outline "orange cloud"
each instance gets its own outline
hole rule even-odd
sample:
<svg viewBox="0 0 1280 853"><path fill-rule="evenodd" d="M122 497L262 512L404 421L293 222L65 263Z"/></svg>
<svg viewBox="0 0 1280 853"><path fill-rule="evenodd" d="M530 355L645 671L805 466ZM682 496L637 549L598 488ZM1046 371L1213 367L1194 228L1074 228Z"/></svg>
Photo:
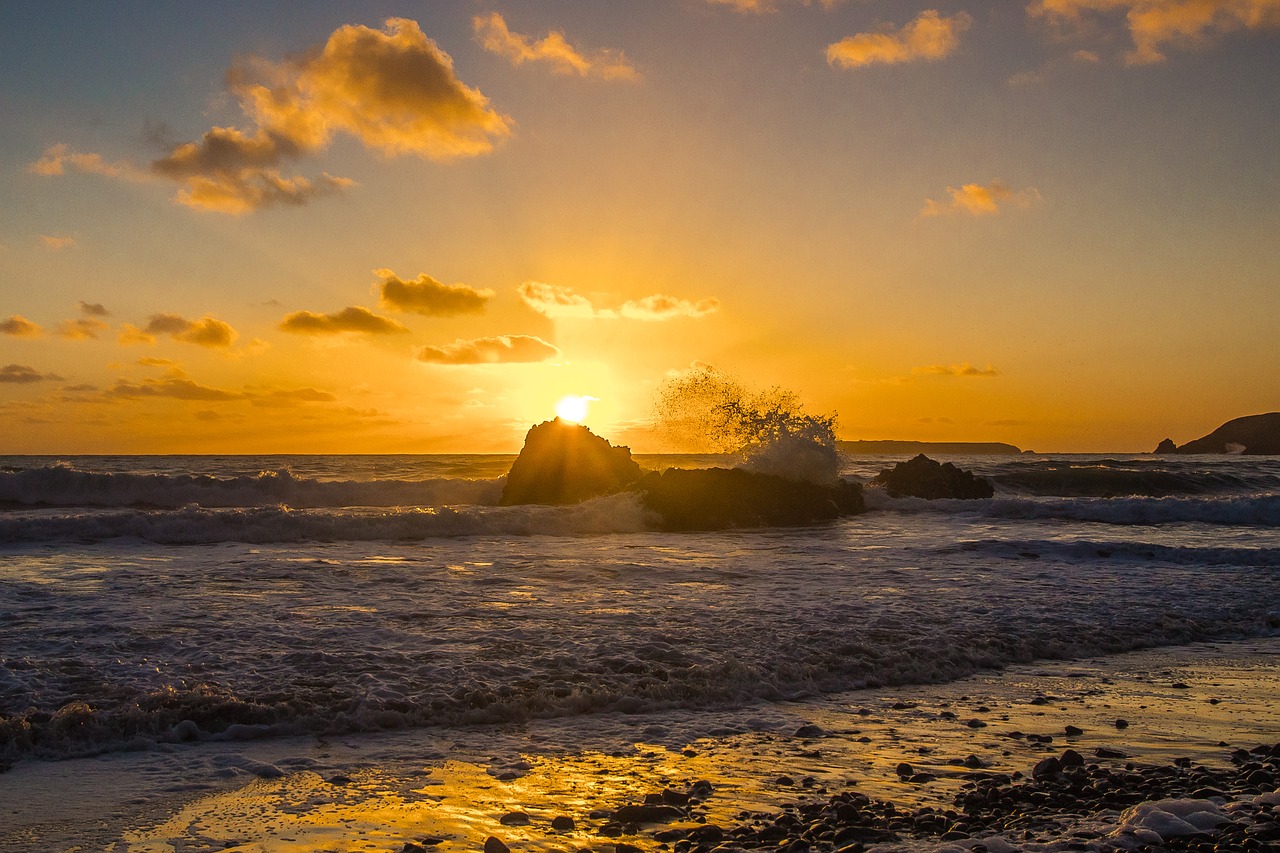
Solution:
<svg viewBox="0 0 1280 853"><path fill-rule="evenodd" d="M494 12L473 17L473 29L478 43L486 50L506 58L517 66L530 62L546 62L555 73L583 76L595 76L605 79L635 80L639 78L638 72L620 51L605 49L598 51L589 59L572 46L562 32L552 31L539 40L512 32L501 14Z"/></svg>
<svg viewBox="0 0 1280 853"><path fill-rule="evenodd" d="M1125 57L1128 64L1153 64L1167 59L1164 48L1169 45L1199 46L1221 35L1236 31L1280 27L1280 0L1036 0L1026 7L1030 17L1044 19L1052 26L1077 33L1083 32L1097 18L1122 11L1134 46Z"/></svg>
<svg viewBox="0 0 1280 853"><path fill-rule="evenodd" d="M531 308L549 318L593 318L599 315L590 300L567 287L536 281L527 281L518 286L517 291L521 299Z"/></svg>
<svg viewBox="0 0 1280 853"><path fill-rule="evenodd" d="M146 327L141 329L125 323L118 341L123 344L142 343L153 343L156 335L168 335L175 340L212 348L223 348L230 347L238 335L236 331L226 322L207 316L198 321L189 320L179 315L162 313L151 316Z"/></svg>
<svg viewBox="0 0 1280 853"><path fill-rule="evenodd" d="M619 314L624 318L648 321L662 321L681 317L698 318L717 311L721 305L716 298L708 298L695 302L661 294L655 294L643 298L626 302L619 308Z"/></svg>
<svg viewBox="0 0 1280 853"><path fill-rule="evenodd" d="M62 377L54 373L42 374L28 365L9 364L0 369L0 383L21 384L27 384L44 381L61 381Z"/></svg>
<svg viewBox="0 0 1280 853"><path fill-rule="evenodd" d="M460 339L451 344L438 347L426 346L419 351L417 357L420 361L450 365L466 365L541 362L560 355L558 348L536 336L518 335L504 335L470 340Z"/></svg>
<svg viewBox="0 0 1280 853"><path fill-rule="evenodd" d="M707 0L714 5L727 5L742 13L752 13L759 14L777 12L780 0ZM824 9L829 10L840 4L844 0L818 0L818 4ZM815 4L810 0L793 0L799 4L807 7Z"/></svg>
<svg viewBox="0 0 1280 853"><path fill-rule="evenodd" d="M859 33L832 44L826 49L829 64L843 68L856 68L878 63L895 64L919 60L934 61L942 59L954 53L959 43L959 36L971 26L972 17L963 12L947 17L934 10L926 10L899 30L888 24L879 32Z"/></svg>
<svg viewBox="0 0 1280 853"><path fill-rule="evenodd" d="M696 302L662 294L656 294L625 302L617 308L597 308L590 299L565 286L533 281L522 283L517 289L518 295L530 308L551 319L616 319L620 318L648 321L663 321L682 317L697 318L717 311L720 306L719 300L710 297Z"/></svg>
<svg viewBox="0 0 1280 853"><path fill-rule="evenodd" d="M319 314L308 311L300 311L287 315L279 326L281 330L298 334L325 335L349 332L369 334L386 334L407 333L408 329L393 320L374 314L366 308L358 306L351 306L331 314Z"/></svg>
<svg viewBox="0 0 1280 853"><path fill-rule="evenodd" d="M423 33L415 21L391 17L382 31L352 24L338 28L322 49L278 65L259 59L245 60L230 71L231 88L275 148L284 145L310 151L325 146L338 130L352 134L365 145L388 154L410 153L440 161L488 153L496 140L510 134L510 119L492 110L486 96L462 83L455 75L451 57Z"/></svg>
<svg viewBox="0 0 1280 853"><path fill-rule="evenodd" d="M977 216L997 214L1003 204L1011 204L1024 210L1042 201L1039 191L1032 187L1017 191L1013 190L999 180L994 180L987 185L971 184L946 188L950 201L942 202L927 198L919 215L923 218L961 212Z"/></svg>
<svg viewBox="0 0 1280 853"><path fill-rule="evenodd" d="M992 377L1000 375L1000 371L990 365L985 368L978 368L967 362L959 364L945 365L939 364L917 367L912 370L913 375L924 375L965 378L970 377Z"/></svg>
<svg viewBox="0 0 1280 853"><path fill-rule="evenodd" d="M457 79L451 58L410 19L390 18L382 31L354 24L337 28L324 45L277 64L257 56L238 60L228 72L228 88L251 123L250 128L213 127L198 140L179 145L151 164L151 175L181 183L176 200L190 207L236 215L276 205L303 205L319 197L336 194L354 185L351 179L323 173L318 177L288 176L281 171L287 163L324 150L338 133L348 133L367 147L388 155L413 154L441 162L490 152L497 141L511 134L511 119L492 109L486 96ZM127 163L108 163L99 154L79 153L62 144L52 146L28 169L41 175L60 175L68 168L119 178L142 179L148 174Z"/></svg>
<svg viewBox="0 0 1280 853"><path fill-rule="evenodd" d="M50 250L54 251L75 246L76 242L74 238L69 236L39 235L38 239L42 246Z"/></svg>
<svg viewBox="0 0 1280 853"><path fill-rule="evenodd" d="M97 339L100 332L108 328L108 324L96 318L89 317L63 321L58 327L55 333L60 337L75 340Z"/></svg>
<svg viewBox="0 0 1280 853"><path fill-rule="evenodd" d="M220 401L240 399L243 395L201 385L191 380L183 378L168 378L164 379L145 379L139 383L119 379L113 388L105 392L105 396L111 398L124 398L163 397L183 400Z"/></svg>
<svg viewBox="0 0 1280 853"><path fill-rule="evenodd" d="M474 288L464 284L446 285L424 273L412 280L405 281L388 269L377 269L374 274L384 279L379 287L383 305L394 310L431 316L446 316L482 313L488 300L495 294L492 290Z"/></svg>
<svg viewBox="0 0 1280 853"><path fill-rule="evenodd" d="M109 311L102 303L90 303L80 299L78 306L81 312L87 316L94 317L100 317L111 316Z"/></svg>
<svg viewBox="0 0 1280 853"><path fill-rule="evenodd" d="M37 324L20 315L11 315L0 322L0 333L16 337L34 338L43 335L43 328Z"/></svg>
<svg viewBox="0 0 1280 853"><path fill-rule="evenodd" d="M99 154L73 151L68 145L59 143L46 148L40 159L28 165L28 171L38 175L49 176L63 175L68 168L80 172L130 180L147 180L148 174L127 162L108 162Z"/></svg>

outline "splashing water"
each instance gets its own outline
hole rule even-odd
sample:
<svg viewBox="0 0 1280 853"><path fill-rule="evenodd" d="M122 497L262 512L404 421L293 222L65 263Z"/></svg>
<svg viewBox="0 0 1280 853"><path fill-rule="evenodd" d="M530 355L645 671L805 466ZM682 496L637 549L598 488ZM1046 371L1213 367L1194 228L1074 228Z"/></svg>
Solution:
<svg viewBox="0 0 1280 853"><path fill-rule="evenodd" d="M667 380L658 390L655 406L659 433L675 447L686 452L732 453L741 457L744 469L818 483L828 483L837 480L840 462L835 436L836 414L814 415L806 413L794 392L776 387L753 393L736 380L711 368L695 368Z"/></svg>

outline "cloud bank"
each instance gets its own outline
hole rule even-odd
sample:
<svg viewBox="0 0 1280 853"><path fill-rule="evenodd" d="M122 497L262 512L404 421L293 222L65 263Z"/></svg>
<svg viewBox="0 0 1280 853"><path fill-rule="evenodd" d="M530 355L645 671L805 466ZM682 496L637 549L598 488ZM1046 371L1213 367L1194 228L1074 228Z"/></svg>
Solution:
<svg viewBox="0 0 1280 853"><path fill-rule="evenodd" d="M936 10L927 10L899 29L887 24L880 32L859 33L827 46L826 56L830 65L842 68L857 68L875 64L896 64L922 60L937 61L954 53L959 44L959 36L972 25L972 17L963 12L950 16L944 16Z"/></svg>
<svg viewBox="0 0 1280 853"><path fill-rule="evenodd" d="M463 83L454 72L452 59L411 20L390 17L381 31L356 24L338 27L324 45L278 63L259 57L240 58L227 73L228 88L251 124L250 128L212 127L197 140L178 145L150 165L150 175L180 183L176 199L188 207L237 215L277 205L300 206L320 197L339 193L355 184L351 179L323 173L318 177L288 176L281 170L292 161L320 152L341 132L354 137L366 147L390 156L408 153L440 162L485 154L510 133L511 120L491 108L485 95ZM122 179L146 179L147 173L126 163L110 163L97 154L76 152L63 144L50 147L28 170L41 175L62 175L68 168Z"/></svg>
<svg viewBox="0 0 1280 853"><path fill-rule="evenodd" d="M707 0L713 5L726 5L741 13L752 13L757 14L772 13L778 11L780 2L785 0ZM818 5L827 10L834 8L844 0L816 0L791 0L791 2L807 7L814 5Z"/></svg>
<svg viewBox="0 0 1280 853"><path fill-rule="evenodd" d="M501 14L493 12L486 15L479 15L473 18L473 28L477 42L486 50L507 59L515 66L531 63L545 63L557 74L597 77L608 80L637 80L640 74L620 50L600 49L588 57L572 46L561 31L552 31L539 40L512 32Z"/></svg>
<svg viewBox="0 0 1280 853"><path fill-rule="evenodd" d="M699 318L715 312L720 308L720 301L714 298L691 301L663 294L656 294L625 302L616 308L597 308L590 299L565 286L533 281L522 283L517 289L518 295L530 308L551 319L614 319L621 318L646 321L662 321L680 318Z"/></svg>
<svg viewBox="0 0 1280 853"><path fill-rule="evenodd" d="M17 364L8 364L0 369L0 383L21 384L27 384L45 381L61 381L62 377L54 373L42 374L30 366Z"/></svg>
<svg viewBox="0 0 1280 853"><path fill-rule="evenodd" d="M16 337L32 338L39 337L43 334L43 328L39 325L20 315L11 315L7 318L0 321L0 333Z"/></svg>
<svg viewBox="0 0 1280 853"><path fill-rule="evenodd" d="M536 336L520 335L504 335L466 340L460 339L451 344L438 347L426 346L419 351L417 358L425 362L452 365L467 365L541 362L560 355L558 348Z"/></svg>
<svg viewBox="0 0 1280 853"><path fill-rule="evenodd" d="M1082 34L1107 16L1122 13L1134 47L1126 55L1127 63L1137 65L1159 63L1168 58L1164 50L1169 46L1199 47L1234 31L1280 28L1280 0L1036 0L1026 7L1030 17L1044 21L1053 29L1069 34Z"/></svg>
<svg viewBox="0 0 1280 853"><path fill-rule="evenodd" d="M464 284L445 285L425 273L412 280L403 280L389 269L379 269L374 272L383 280L379 287L383 306L394 310L431 316L447 316L482 313L488 301L495 293L491 290L474 288Z"/></svg>
<svg viewBox="0 0 1280 853"><path fill-rule="evenodd" d="M119 340L120 344L154 343L157 335L166 335L175 340L211 348L229 348L239 335L228 323L207 315L198 321L189 320L179 315L162 313L151 315L147 325L140 329L130 324L124 324Z"/></svg>
<svg viewBox="0 0 1280 853"><path fill-rule="evenodd" d="M287 315L280 325L280 329L287 332L310 335L329 335L349 332L368 334L391 334L408 333L408 329L396 321L374 314L366 308L358 306L351 306L334 313L320 314L308 311L300 311Z"/></svg>

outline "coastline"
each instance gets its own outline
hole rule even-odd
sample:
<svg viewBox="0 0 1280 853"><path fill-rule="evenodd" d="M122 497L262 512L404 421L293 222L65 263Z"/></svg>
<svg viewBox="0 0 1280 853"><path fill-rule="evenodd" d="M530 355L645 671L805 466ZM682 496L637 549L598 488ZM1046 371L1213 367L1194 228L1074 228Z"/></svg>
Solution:
<svg viewBox="0 0 1280 853"><path fill-rule="evenodd" d="M0 847L7 849L154 851L288 851L437 849L478 850L494 835L515 850L662 848L654 834L690 823L645 824L611 835L609 810L642 802L646 794L710 781L711 793L697 805L698 819L727 828L745 819L852 791L903 810L948 808L976 772L1029 775L1033 765L1070 747L1103 767L1192 765L1227 771L1232 750L1273 742L1280 729L1280 638L1159 648L1088 660L1035 662L943 684L867 689L805 701L705 712L675 711L633 715L611 714L492 727L242 742L226 741L58 762L22 762L0 777ZM1076 830L1105 840L1119 813L1065 815L1055 824L1064 844ZM973 849L959 839L920 838L868 845L868 849ZM1023 849L1061 849L1050 839L1027 843ZM573 830L551 829L557 816L574 820ZM1094 758L1098 748L1120 752L1124 758ZM502 823L504 815L527 814L528 822ZM908 778L897 771L905 761L915 773Z"/></svg>

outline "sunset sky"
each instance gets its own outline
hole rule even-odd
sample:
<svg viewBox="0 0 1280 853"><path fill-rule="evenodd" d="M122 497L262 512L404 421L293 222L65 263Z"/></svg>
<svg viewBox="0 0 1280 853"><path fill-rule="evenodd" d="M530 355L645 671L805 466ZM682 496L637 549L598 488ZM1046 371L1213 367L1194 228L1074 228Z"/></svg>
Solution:
<svg viewBox="0 0 1280 853"><path fill-rule="evenodd" d="M510 0L506 2L306 2L286 3L3 3L0 21L0 453L511 452L564 394L595 396L588 425L638 451L659 450L645 432L655 388L671 373L708 364L751 386L792 388L813 412L838 411L841 438L1005 441L1040 451L1149 451L1166 435L1183 444L1233 417L1280 409L1280 0L976 0L924 3L878 0Z"/></svg>

